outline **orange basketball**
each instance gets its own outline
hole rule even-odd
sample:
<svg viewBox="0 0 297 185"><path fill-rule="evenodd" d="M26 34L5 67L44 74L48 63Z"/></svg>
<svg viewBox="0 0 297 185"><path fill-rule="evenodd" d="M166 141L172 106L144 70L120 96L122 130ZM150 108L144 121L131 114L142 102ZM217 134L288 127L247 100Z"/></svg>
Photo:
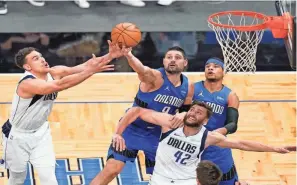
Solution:
<svg viewBox="0 0 297 185"><path fill-rule="evenodd" d="M111 39L113 43L119 43L117 44L121 47L123 45L126 47L135 47L141 40L141 32L139 28L134 24L125 22L126 23L121 23L115 26L112 30L111 35Z"/></svg>

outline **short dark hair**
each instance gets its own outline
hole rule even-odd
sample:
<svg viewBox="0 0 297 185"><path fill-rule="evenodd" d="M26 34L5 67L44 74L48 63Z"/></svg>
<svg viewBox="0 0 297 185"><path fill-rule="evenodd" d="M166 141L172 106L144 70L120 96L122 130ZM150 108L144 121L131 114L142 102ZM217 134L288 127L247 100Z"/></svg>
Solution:
<svg viewBox="0 0 297 185"><path fill-rule="evenodd" d="M206 110L207 108L207 118L210 118L211 117L213 113L212 109L207 103L200 101L196 101L195 99L192 103L191 107L195 105L197 105L205 108Z"/></svg>
<svg viewBox="0 0 297 185"><path fill-rule="evenodd" d="M186 59L186 54L184 50L185 49L180 48L182 47L177 46L173 46L173 47L168 48L167 53L166 51L165 55L170 51L177 51L181 52L184 58Z"/></svg>
<svg viewBox="0 0 297 185"><path fill-rule="evenodd" d="M35 51L37 51L37 49L32 47L25 47L27 48L20 49L15 56L15 63L19 68L23 69L23 65L25 64L26 60L26 56L32 52Z"/></svg>
<svg viewBox="0 0 297 185"><path fill-rule="evenodd" d="M204 160L199 163L196 169L196 172L197 178L201 185L219 185L219 183L221 180L222 176L222 172L217 165L210 161Z"/></svg>

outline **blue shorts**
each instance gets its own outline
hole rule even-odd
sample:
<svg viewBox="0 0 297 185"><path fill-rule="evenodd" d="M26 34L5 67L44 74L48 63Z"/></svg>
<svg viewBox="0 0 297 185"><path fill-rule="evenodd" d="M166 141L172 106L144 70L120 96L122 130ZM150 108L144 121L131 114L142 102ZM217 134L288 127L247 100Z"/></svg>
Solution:
<svg viewBox="0 0 297 185"><path fill-rule="evenodd" d="M122 135L125 140L126 148L127 149L121 152L117 151L110 145L108 152L107 160L108 159L113 158L113 159L125 162L127 161L134 162L138 154L138 151L141 150L144 152L145 157L146 173L148 174L152 174L155 164L155 158L157 149L159 142L159 137L155 137L159 134L150 134L150 132L145 132L145 130L139 131L134 130L132 125L126 129ZM159 132L159 129L155 131ZM160 133L161 135L161 131L160 129Z"/></svg>
<svg viewBox="0 0 297 185"><path fill-rule="evenodd" d="M220 181L219 185L235 185L235 182L239 181L238 180L238 176L234 163L233 165L229 172L223 174L223 176L221 182Z"/></svg>

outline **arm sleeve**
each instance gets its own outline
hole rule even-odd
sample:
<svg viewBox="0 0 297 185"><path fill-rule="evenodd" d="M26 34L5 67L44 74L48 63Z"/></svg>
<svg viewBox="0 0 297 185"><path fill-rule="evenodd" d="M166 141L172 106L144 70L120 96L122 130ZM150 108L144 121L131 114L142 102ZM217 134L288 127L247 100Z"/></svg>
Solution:
<svg viewBox="0 0 297 185"><path fill-rule="evenodd" d="M227 112L227 118L225 124L225 126L224 126L227 130L227 134L232 134L236 132L237 128L237 126L239 115L238 109L232 107L228 107Z"/></svg>
<svg viewBox="0 0 297 185"><path fill-rule="evenodd" d="M182 105L179 109L179 113L186 112L188 112L191 106L191 104L187 104L189 105Z"/></svg>

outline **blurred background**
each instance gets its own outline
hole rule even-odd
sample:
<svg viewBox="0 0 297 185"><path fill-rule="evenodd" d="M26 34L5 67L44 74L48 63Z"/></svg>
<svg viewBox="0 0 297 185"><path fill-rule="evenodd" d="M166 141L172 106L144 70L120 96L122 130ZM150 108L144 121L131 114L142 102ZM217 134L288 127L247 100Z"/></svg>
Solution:
<svg viewBox="0 0 297 185"><path fill-rule="evenodd" d="M0 1L0 21L2 25L0 29L0 73L17 73L23 71L14 65L14 54L21 48L30 46L38 48L51 66L60 65L74 66L86 60L93 53L98 56L106 54L108 50L107 40L110 39L110 32L113 26L121 22L131 22L137 25L143 32L142 42L132 51L147 66L155 68L162 66L162 58L168 47L179 45L185 49L189 61L188 72L197 72L203 70L205 61L211 57L223 57L220 46L217 42L214 32L207 26L207 16L218 11L240 9L257 11L269 15L276 15L274 1L221 1L186 1L186 2L167 0L151 1L131 0L109 1L89 1L85 0L63 1L37 1L30 0L22 2L12 1ZM267 29L258 48L256 61L257 71L292 71L283 39L273 39L271 32ZM117 72L132 72L125 59L119 59L114 62Z"/></svg>

